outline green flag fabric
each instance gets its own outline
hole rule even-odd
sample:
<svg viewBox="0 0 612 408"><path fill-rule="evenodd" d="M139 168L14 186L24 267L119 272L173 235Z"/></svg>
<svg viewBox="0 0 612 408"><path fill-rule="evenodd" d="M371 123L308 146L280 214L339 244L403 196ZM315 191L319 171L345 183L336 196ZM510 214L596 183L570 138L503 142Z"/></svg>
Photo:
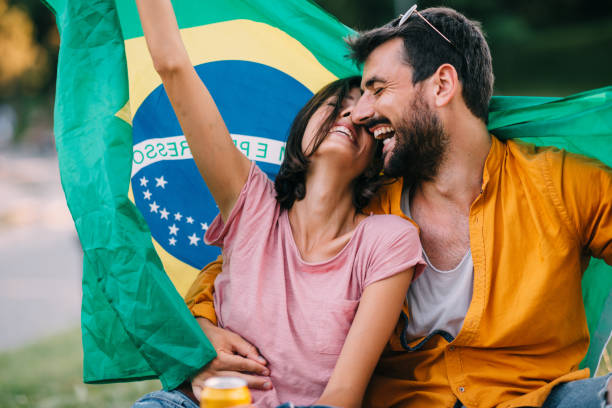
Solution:
<svg viewBox="0 0 612 408"><path fill-rule="evenodd" d="M63 186L84 252L82 323L85 382L107 382L159 378L166 389L175 387L215 357L215 352L180 298L198 271L219 253L203 245L203 234L218 211L197 171L177 121L147 52L134 2L122 0L44 0L55 13L61 36L55 115L55 134ZM342 38L354 32L307 0L289 0L273 3L263 0L177 0L173 2L182 36L196 70L209 88L238 148L273 178L283 157L286 132L297 110L317 89L336 78L360 73L344 56L348 53ZM500 138L519 138L543 145L556 145L612 164L612 152L609 141L612 136L612 88L605 88L563 98L495 97L491 103L490 130ZM592 344L584 364L594 369L610 331L612 272L604 262L592 262L582 282Z"/></svg>
<svg viewBox="0 0 612 408"><path fill-rule="evenodd" d="M150 233L141 215L128 198L132 149L131 127L115 115L129 100L125 54L115 7L111 1L73 0L69 2L48 2L55 13L61 36L55 111L55 133L62 184L84 253L82 315L82 332L84 356L84 381L89 383L159 378L165 388L174 388L213 358L215 353L164 271L151 243Z"/></svg>

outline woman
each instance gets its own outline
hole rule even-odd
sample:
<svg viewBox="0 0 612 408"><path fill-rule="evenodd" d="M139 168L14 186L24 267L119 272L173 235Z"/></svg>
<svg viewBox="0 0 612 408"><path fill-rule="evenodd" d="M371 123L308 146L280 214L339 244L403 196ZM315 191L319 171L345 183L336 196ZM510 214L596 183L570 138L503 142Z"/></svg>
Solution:
<svg viewBox="0 0 612 408"><path fill-rule="evenodd" d="M377 149L374 139L364 128L352 125L351 113L360 95L358 77L336 81L317 93L300 112L293 123L286 149L286 155L275 185L235 147L214 102L192 66L182 44L170 0L138 0L138 6L144 32L154 65L160 76L188 142L195 161L221 212L205 235L207 243L222 246L225 258L224 267L215 284L215 303L220 325L239 334L257 347L268 363L273 389L253 392L254 404L263 407L275 406L284 400L303 405L316 403L345 407L360 407L364 391L381 352L398 318L402 303L417 266L422 265L421 250L416 227L395 216L368 216L360 212L374 192L380 167L379 160L373 160Z"/></svg>

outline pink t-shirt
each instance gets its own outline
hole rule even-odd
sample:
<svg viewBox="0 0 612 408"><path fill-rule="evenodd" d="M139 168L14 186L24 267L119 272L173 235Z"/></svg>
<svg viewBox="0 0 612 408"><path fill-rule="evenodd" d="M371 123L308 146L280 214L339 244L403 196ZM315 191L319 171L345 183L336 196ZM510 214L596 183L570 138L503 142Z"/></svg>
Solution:
<svg viewBox="0 0 612 408"><path fill-rule="evenodd" d="M337 255L326 261L313 263L303 261L293 238L287 211L281 209L275 198L274 183L253 163L247 181L226 223L218 216L212 223L205 236L206 243L223 247L223 271L215 280L214 303L220 326L237 333L257 347L269 364L274 390L251 392L257 407L273 407L289 400L298 405L310 405L320 397L331 375L355 314L363 290L370 284L389 277L415 266L421 271L424 264L421 247L416 227L402 218L390 215L371 215L358 224L349 242Z"/></svg>

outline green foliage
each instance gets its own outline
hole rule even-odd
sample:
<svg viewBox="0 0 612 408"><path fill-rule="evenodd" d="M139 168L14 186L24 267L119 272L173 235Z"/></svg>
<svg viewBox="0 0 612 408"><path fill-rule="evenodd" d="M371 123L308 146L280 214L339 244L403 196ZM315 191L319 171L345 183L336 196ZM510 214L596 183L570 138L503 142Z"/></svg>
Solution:
<svg viewBox="0 0 612 408"><path fill-rule="evenodd" d="M491 47L496 78L496 94L563 96L612 84L612 75L609 68L612 63L612 55L610 48L612 41L612 21L601 20L596 22L576 24L569 26L548 28L525 32L518 32L515 36L509 27L506 35L490 35L489 41Z"/></svg>
<svg viewBox="0 0 612 408"><path fill-rule="evenodd" d="M544 0L535 2L531 0L424 0L417 2L420 9L441 5L457 9L470 18L481 22L491 48L496 79L496 94L516 95L566 96L571 94L612 84L612 77L609 68L612 63L610 48L612 41L612 2L600 0L585 2L578 0ZM367 29L384 24L414 4L415 0L315 0L319 4L346 24L358 29Z"/></svg>
<svg viewBox="0 0 612 408"><path fill-rule="evenodd" d="M394 6L393 1L385 0L378 1L350 0L316 0L315 2L330 13L335 16L346 25L357 30L363 30L375 27L384 24L394 16Z"/></svg>
<svg viewBox="0 0 612 408"><path fill-rule="evenodd" d="M497 93L555 95L562 95L612 84L608 68L612 62L612 55L609 51L612 37L612 3L608 0L597 0L586 2L578 0L499 0L424 0L418 2L419 8L441 5L455 8L471 18L481 21L488 36L494 57L494 69L497 79ZM21 86L0 86L0 102L20 97L24 94L48 94L53 92L57 59L57 38L54 33L55 20L51 12L38 0L8 0L9 6L16 5L26 11L36 29L34 33L35 40L44 50L48 69L40 71L44 77L37 81L21 79ZM313 0L348 26L358 29L368 29L385 23L415 2L412 0Z"/></svg>
<svg viewBox="0 0 612 408"><path fill-rule="evenodd" d="M0 408L36 407L43 408L127 407L132 405L139 397L161 387L158 381L101 385L87 385L82 383L82 354L80 334L77 329L44 340L15 351L0 353Z"/></svg>
<svg viewBox="0 0 612 408"><path fill-rule="evenodd" d="M4 58L0 58L0 103L7 102L13 102L22 98L41 95L48 95L54 88L59 38L52 13L38 0L22 0L18 1L0 0L0 49L3 53Z"/></svg>

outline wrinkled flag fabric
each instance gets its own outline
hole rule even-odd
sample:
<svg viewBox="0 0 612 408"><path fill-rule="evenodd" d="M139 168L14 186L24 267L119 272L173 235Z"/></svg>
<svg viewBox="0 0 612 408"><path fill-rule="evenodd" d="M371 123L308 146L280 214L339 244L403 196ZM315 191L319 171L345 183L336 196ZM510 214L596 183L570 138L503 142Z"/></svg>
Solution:
<svg viewBox="0 0 612 408"><path fill-rule="evenodd" d="M45 0L55 14L61 36L55 116L55 133L63 186L84 252L82 325L85 382L107 382L159 378L165 388L174 388L216 355L181 299L199 270L218 255L217 249L203 245L203 235L218 211L195 166L181 130L147 52L135 5L132 1ZM345 56L348 52L342 38L355 33L309 1L226 0L222 2L178 0L173 3L185 45L196 69L213 96L237 147L273 178L284 155L284 143L290 123L301 106L322 86L337 78L360 73ZM490 130L501 138L521 138L542 145L553 144L612 163L611 146L612 89L606 88L564 98L495 97L491 105ZM592 262L583 281L590 333L608 337L612 324L601 315L605 307L611 308L612 273L603 262ZM594 368L604 347L592 338L599 348L582 363Z"/></svg>
<svg viewBox="0 0 612 408"><path fill-rule="evenodd" d="M151 234L142 216L128 197L132 156L132 129L117 113L128 102L128 85L124 47L114 2L86 0L56 1L47 2L55 13L61 38L55 108L54 127L62 184L84 253L83 268L83 291L81 320L84 357L84 381L90 383L159 378L165 388L174 388L216 356L215 352L193 318L167 275L151 243Z"/></svg>

